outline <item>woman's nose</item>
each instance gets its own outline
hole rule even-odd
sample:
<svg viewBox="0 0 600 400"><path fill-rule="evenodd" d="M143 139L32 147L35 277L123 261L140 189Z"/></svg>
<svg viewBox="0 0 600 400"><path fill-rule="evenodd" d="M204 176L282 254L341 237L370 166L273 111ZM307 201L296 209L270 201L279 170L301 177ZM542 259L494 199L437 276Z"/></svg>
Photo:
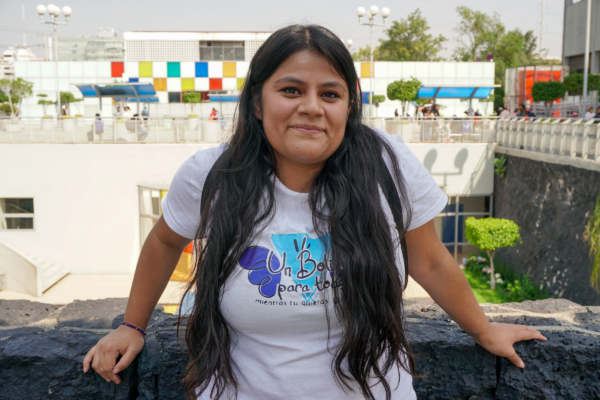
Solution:
<svg viewBox="0 0 600 400"><path fill-rule="evenodd" d="M318 93L313 93L309 92L303 97L300 105L298 111L303 114L306 114L312 116L318 116L323 114L323 109L321 105L321 100L318 95Z"/></svg>

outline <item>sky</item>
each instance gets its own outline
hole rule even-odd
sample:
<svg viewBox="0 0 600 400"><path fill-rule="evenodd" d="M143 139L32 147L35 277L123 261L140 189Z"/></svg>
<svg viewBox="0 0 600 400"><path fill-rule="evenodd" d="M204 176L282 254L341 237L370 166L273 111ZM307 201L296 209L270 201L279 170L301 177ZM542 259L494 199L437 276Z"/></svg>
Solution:
<svg viewBox="0 0 600 400"><path fill-rule="evenodd" d="M544 13L543 47L549 50L548 56L560 57L562 52L562 37L564 0L508 0L502 1L478 0L430 0L423 2L400 0L390 1L375 0L371 3L343 0L304 0L300 1L278 0L220 0L174 0L167 2L162 0L126 1L120 0L70 0L66 3L54 3L60 7L67 5L74 9L69 24L58 26L58 37L75 37L79 35L95 35L99 27L113 27L121 37L123 32L144 30L161 31L270 31L294 23L314 23L324 25L344 40L353 39L353 51L370 43L370 30L368 26L359 26L355 9L360 6L367 8L375 3L379 8L387 7L392 11L387 23L404 18L419 7L431 27L430 32L435 35L441 34L449 39L440 55L449 60L457 44L455 28L459 20L456 8L463 5L489 14L498 13L508 30L519 28L524 31L532 29L539 38L542 1ZM23 28L21 7L22 0L0 0L0 53L11 45L23 45ZM24 0L27 43L38 57L45 57L42 33L52 34L52 24L41 24L35 9L39 2L31 0ZM379 38L386 38L382 27L376 27L374 36L376 44ZM377 22L381 22L381 17L377 15Z"/></svg>

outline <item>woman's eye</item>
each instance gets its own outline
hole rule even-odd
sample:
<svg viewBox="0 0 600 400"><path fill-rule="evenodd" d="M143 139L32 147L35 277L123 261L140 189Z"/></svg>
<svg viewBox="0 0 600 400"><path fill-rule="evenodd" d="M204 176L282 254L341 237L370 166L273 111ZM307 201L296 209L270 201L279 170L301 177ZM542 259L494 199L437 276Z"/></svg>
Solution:
<svg viewBox="0 0 600 400"><path fill-rule="evenodd" d="M290 94L298 94L300 93L298 89L293 87L287 87L283 89L282 88L282 92Z"/></svg>
<svg viewBox="0 0 600 400"><path fill-rule="evenodd" d="M322 95L324 96L331 99L340 98L340 97L337 93L333 92L326 92Z"/></svg>

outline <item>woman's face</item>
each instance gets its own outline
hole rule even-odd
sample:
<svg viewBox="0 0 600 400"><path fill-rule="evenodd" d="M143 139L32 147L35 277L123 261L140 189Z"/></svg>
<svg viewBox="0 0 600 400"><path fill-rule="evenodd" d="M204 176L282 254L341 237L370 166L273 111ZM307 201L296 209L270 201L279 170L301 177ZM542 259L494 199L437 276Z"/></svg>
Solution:
<svg viewBox="0 0 600 400"><path fill-rule="evenodd" d="M312 166L323 164L338 148L344 136L349 110L349 90L346 82L333 68L324 56L307 51L300 51L288 58L263 85L261 107L256 112L258 118L262 120L266 135L276 155L278 163Z"/></svg>

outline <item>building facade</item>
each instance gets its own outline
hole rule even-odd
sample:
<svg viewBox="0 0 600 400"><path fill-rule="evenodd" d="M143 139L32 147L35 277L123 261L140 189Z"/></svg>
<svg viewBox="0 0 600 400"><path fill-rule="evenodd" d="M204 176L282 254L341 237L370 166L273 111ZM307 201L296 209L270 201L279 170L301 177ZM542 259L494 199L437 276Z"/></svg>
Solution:
<svg viewBox="0 0 600 400"><path fill-rule="evenodd" d="M583 72L584 68L585 47L587 14L587 2L592 0L582 0L578 1L570 0L565 0L563 36L563 64L568 66L572 70ZM590 53L588 71L592 73L600 73L600 6L597 2L593 1L591 7L591 20Z"/></svg>
<svg viewBox="0 0 600 400"><path fill-rule="evenodd" d="M193 62L206 61L250 61L258 48L273 32L157 32L146 31L142 32L124 32L125 50L125 61Z"/></svg>
<svg viewBox="0 0 600 400"><path fill-rule="evenodd" d="M23 101L23 117L41 117L44 113L42 107L37 105L36 95L42 93L47 94L50 100L55 100L57 90L71 92L77 97L81 98L81 94L74 84L107 84L117 82L140 82L153 84L157 92L159 103L151 106L158 115L170 114L176 116L187 116L182 100L183 92L201 92L207 100L212 95L238 95L244 84L250 61L136 61L114 62L103 61L89 62L15 62L15 76L34 83L33 96ZM369 62L355 62L355 68L359 77L362 91L369 94L373 90L374 95L386 95L386 100L377 108L377 116L382 117L393 117L396 109L401 110L399 102L387 100L387 87L391 82L401 79L417 78L425 85L494 86L494 63L488 62L374 62L374 76L371 83ZM445 116L463 116L469 104L458 100L442 99L439 103ZM83 103L86 116L92 116L99 111L98 99L85 99ZM490 103L473 101L474 110L479 109L482 114L489 114L493 111ZM230 103L223 111L224 115L232 114L236 103ZM103 107L102 114L107 117L112 116L111 107ZM55 72L56 68L58 72L58 89L56 83Z"/></svg>

